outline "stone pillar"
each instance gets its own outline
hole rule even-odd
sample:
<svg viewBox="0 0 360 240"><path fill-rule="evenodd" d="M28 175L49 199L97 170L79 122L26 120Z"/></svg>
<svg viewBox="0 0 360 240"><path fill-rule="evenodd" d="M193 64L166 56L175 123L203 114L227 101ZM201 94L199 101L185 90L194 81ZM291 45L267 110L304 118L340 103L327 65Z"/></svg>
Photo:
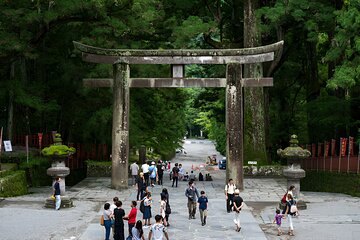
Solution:
<svg viewBox="0 0 360 240"><path fill-rule="evenodd" d="M129 120L129 91L128 82L130 77L130 73L129 64L125 63L115 63L113 66L113 107L112 152L112 173L111 182L112 188L117 189L124 189L128 187L128 167L129 145L129 136L128 132Z"/></svg>
<svg viewBox="0 0 360 240"><path fill-rule="evenodd" d="M241 64L237 63L230 63L227 65L226 76L227 81L226 92L226 131L227 145L226 149L227 153L226 180L233 179L237 187L242 190L244 186L243 185L243 125L242 82L242 69Z"/></svg>

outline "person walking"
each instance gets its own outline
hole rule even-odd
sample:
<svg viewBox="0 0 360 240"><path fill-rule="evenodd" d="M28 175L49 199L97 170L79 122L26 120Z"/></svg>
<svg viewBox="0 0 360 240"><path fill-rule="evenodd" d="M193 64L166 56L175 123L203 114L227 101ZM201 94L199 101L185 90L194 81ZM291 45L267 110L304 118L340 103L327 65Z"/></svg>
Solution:
<svg viewBox="0 0 360 240"><path fill-rule="evenodd" d="M125 211L120 207L122 207L122 203L121 201L117 201L116 204L117 208L115 209L114 210L114 220L115 218L114 227L114 240L124 240L124 225L123 218L125 215Z"/></svg>
<svg viewBox="0 0 360 240"><path fill-rule="evenodd" d="M162 217L160 215L156 215L155 218L156 223L152 226L151 226L148 237L149 240L163 240L165 235L165 238L168 240L169 240L168 234L167 232L167 228L163 225L162 221Z"/></svg>
<svg viewBox="0 0 360 240"><path fill-rule="evenodd" d="M240 232L241 228L240 221L240 212L242 208L244 203L243 204L243 200L239 195L240 192L237 188L234 192L233 205L233 210L235 213L234 224L235 222L236 227L236 231L239 232Z"/></svg>
<svg viewBox="0 0 360 240"><path fill-rule="evenodd" d="M142 226L143 225L141 220L138 220L136 223L135 227L132 228L132 240L145 240L144 233Z"/></svg>
<svg viewBox="0 0 360 240"><path fill-rule="evenodd" d="M131 164L130 167L131 172L132 176L132 185L134 186L136 182L138 175L139 167L137 163L135 162Z"/></svg>
<svg viewBox="0 0 360 240"><path fill-rule="evenodd" d="M128 220L128 227L129 237L132 237L132 229L135 225L136 221L137 209L136 207L137 203L136 201L132 201L130 207L131 205L131 209L128 215L127 215L122 219L127 220Z"/></svg>
<svg viewBox="0 0 360 240"><path fill-rule="evenodd" d="M144 198L145 197L146 187L147 189L146 182L144 176L145 175L141 172L140 171L139 178L138 176L136 184L137 194L137 201L139 201L139 200Z"/></svg>
<svg viewBox="0 0 360 240"><path fill-rule="evenodd" d="M169 215L171 214L171 210L169 202L169 194L167 189L165 188L163 188L161 193L160 194L161 200L164 196L167 206L166 204L165 215L166 225L164 226L168 227L170 226L169 221Z"/></svg>
<svg viewBox="0 0 360 240"><path fill-rule="evenodd" d="M277 222L276 223L278 232L278 236L279 236L283 233L281 227L282 222L283 214L280 214L280 210L278 208L276 211L276 215L275 215L273 223Z"/></svg>
<svg viewBox="0 0 360 240"><path fill-rule="evenodd" d="M233 179L229 179L228 184L225 185L225 193L226 199L227 211L229 214L233 206L234 191L236 190L236 186L233 182Z"/></svg>
<svg viewBox="0 0 360 240"><path fill-rule="evenodd" d="M144 175L144 179L145 179L146 186L149 186L149 166L146 161L144 164L142 164L141 168Z"/></svg>
<svg viewBox="0 0 360 240"><path fill-rule="evenodd" d="M163 173L165 169L165 165L164 167L162 160L159 160L157 164L158 180L158 185L161 185L162 187L163 183Z"/></svg>
<svg viewBox="0 0 360 240"><path fill-rule="evenodd" d="M60 183L61 179L60 177L56 177L55 180L55 182L53 186L53 192L55 199L55 210L59 210L61 205L61 198Z"/></svg>
<svg viewBox="0 0 360 240"><path fill-rule="evenodd" d="M103 217L104 221L105 233L105 240L109 240L111 228L112 225L111 220L112 216L113 216L110 210L110 203L105 203L104 206Z"/></svg>
<svg viewBox="0 0 360 240"><path fill-rule="evenodd" d="M151 210L152 202L151 193L149 192L147 192L147 194L144 199L144 210L143 214L144 226L151 226L150 220L152 216L151 214Z"/></svg>
<svg viewBox="0 0 360 240"><path fill-rule="evenodd" d="M179 172L178 163L175 163L175 165L172 170L172 178L173 182L172 183L172 187L174 187L174 183L176 182L176 185L175 185L177 189L178 183L178 176Z"/></svg>
<svg viewBox="0 0 360 240"><path fill-rule="evenodd" d="M198 199L199 207L200 217L202 225L202 226L206 225L207 212L208 204L208 199L205 194L205 191L201 191L201 195Z"/></svg>
<svg viewBox="0 0 360 240"><path fill-rule="evenodd" d="M290 194L288 194L287 198L290 199L286 202L285 219L287 216L289 224L289 229L288 233L290 236L294 236L294 234L293 219L292 219L297 213L296 201L294 200L292 195Z"/></svg>
<svg viewBox="0 0 360 240"><path fill-rule="evenodd" d="M189 180L189 185L185 192L185 195L188 199L188 203L187 203L189 214L189 220L191 219L195 219L197 200L197 199L199 196L199 194L195 186L194 182L190 181Z"/></svg>
<svg viewBox="0 0 360 240"><path fill-rule="evenodd" d="M162 216L163 220L164 227L165 226L167 226L166 215L166 204L167 206L166 198L163 194L161 197L160 204L160 215Z"/></svg>
<svg viewBox="0 0 360 240"><path fill-rule="evenodd" d="M155 162L153 161L152 160L151 165L149 168L149 175L150 173L149 177L150 175L151 186L154 187L156 182L157 174L157 167L155 166Z"/></svg>
<svg viewBox="0 0 360 240"><path fill-rule="evenodd" d="M294 200L294 196L293 191L295 190L295 186L291 185L284 195L282 199L281 198L281 203L283 207L282 215L283 214L285 214L287 202L289 201L288 195L290 194Z"/></svg>

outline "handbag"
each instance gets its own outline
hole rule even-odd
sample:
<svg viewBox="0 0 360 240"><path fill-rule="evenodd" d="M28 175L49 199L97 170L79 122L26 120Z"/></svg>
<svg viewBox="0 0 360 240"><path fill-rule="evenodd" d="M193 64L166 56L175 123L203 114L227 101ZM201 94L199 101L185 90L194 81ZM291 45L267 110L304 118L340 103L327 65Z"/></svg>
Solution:
<svg viewBox="0 0 360 240"><path fill-rule="evenodd" d="M104 226L104 217L105 216L101 215L100 220L100 225L103 226Z"/></svg>

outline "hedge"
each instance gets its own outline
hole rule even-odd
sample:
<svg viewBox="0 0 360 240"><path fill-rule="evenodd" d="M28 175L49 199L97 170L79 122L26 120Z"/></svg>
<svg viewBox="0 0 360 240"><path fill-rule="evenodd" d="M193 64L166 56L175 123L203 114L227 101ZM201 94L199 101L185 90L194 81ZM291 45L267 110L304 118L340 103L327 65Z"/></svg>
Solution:
<svg viewBox="0 0 360 240"><path fill-rule="evenodd" d="M0 196L3 197L9 197L23 195L28 193L26 178L25 171L5 171L0 174Z"/></svg>
<svg viewBox="0 0 360 240"><path fill-rule="evenodd" d="M86 161L87 169L87 177L109 177L111 176L111 172L112 162L110 161L98 161L88 160Z"/></svg>
<svg viewBox="0 0 360 240"><path fill-rule="evenodd" d="M341 193L348 194L352 196L360 197L360 175L352 173L347 174L347 173L322 172L311 171L306 171L306 177L301 180L301 190L307 191L322 192L326 192Z"/></svg>

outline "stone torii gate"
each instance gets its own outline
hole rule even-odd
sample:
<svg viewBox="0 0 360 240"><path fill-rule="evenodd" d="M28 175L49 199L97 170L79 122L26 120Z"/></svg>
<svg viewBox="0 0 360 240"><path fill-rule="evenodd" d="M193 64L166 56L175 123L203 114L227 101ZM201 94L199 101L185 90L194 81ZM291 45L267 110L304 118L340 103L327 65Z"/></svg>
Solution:
<svg viewBox="0 0 360 240"><path fill-rule="evenodd" d="M143 50L109 49L98 48L74 42L74 47L82 52L82 59L87 62L113 64L113 79L83 79L84 87L113 87L113 113L112 136L112 174L111 183L113 188L119 189L128 188L129 123L129 88L151 88L196 87L226 87L226 112L227 162L226 179L232 178L240 189L243 189L243 91L242 87L256 87L273 86L273 78L242 78L242 64L249 64L266 62L274 60L275 52L282 48L283 40L270 45L252 48L236 49L189 49L167 50ZM172 64L172 78L130 78L130 64ZM185 64L226 64L226 78L184 78Z"/></svg>

